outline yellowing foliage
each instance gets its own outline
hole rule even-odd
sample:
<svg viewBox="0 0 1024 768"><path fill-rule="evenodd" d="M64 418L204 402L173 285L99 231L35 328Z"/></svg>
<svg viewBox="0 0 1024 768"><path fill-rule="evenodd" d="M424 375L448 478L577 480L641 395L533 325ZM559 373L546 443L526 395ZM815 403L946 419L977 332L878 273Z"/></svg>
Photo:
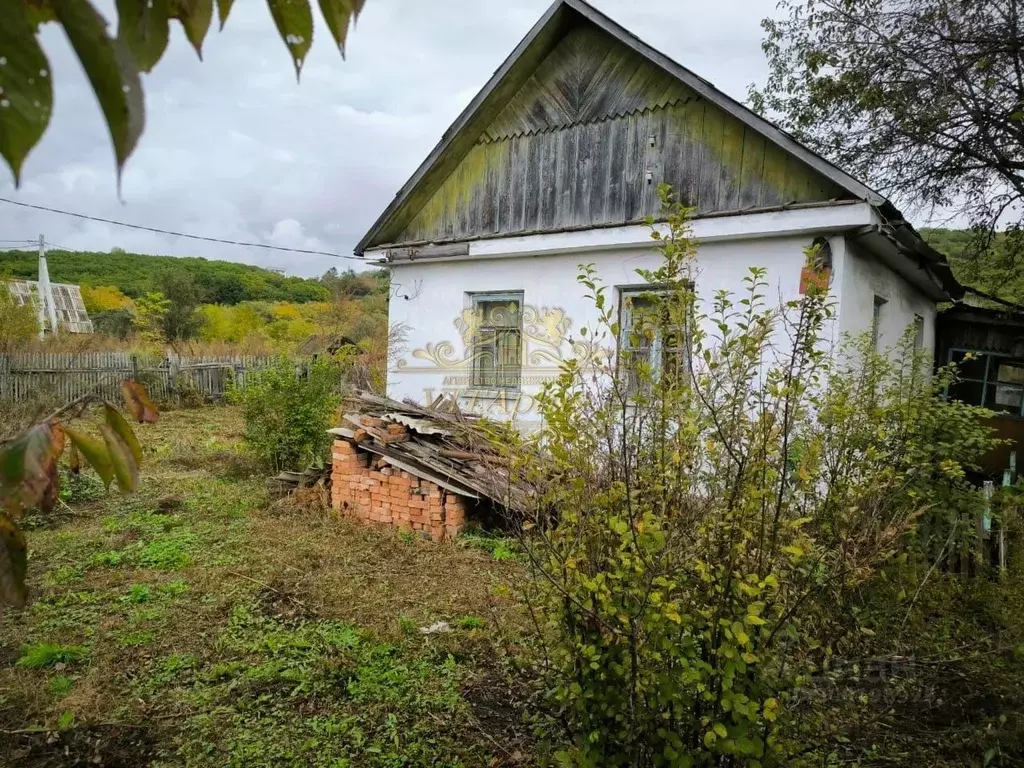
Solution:
<svg viewBox="0 0 1024 768"><path fill-rule="evenodd" d="M88 286L82 285L81 290L82 297L87 311L91 313L97 313L125 309L132 310L135 303L119 289L112 286Z"/></svg>
<svg viewBox="0 0 1024 768"><path fill-rule="evenodd" d="M206 305L199 310L204 322L199 338L204 341L224 341L236 343L249 343L260 340L266 341L272 346L285 350L303 342L320 330L320 320L330 311L330 305L326 303L297 304L289 302L248 302L232 306Z"/></svg>

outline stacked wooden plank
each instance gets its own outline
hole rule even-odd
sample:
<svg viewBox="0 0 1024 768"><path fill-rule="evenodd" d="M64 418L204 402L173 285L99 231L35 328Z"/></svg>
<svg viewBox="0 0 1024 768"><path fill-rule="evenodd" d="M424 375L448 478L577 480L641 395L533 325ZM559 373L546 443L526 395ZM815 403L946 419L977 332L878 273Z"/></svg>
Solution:
<svg viewBox="0 0 1024 768"><path fill-rule="evenodd" d="M464 498L472 500L487 499L501 507L514 508L521 506L525 491L510 479L509 456L503 455L484 423L477 417L451 409L428 408L411 402L399 402L364 392L358 392L346 401L340 411L341 426L330 431L334 436L373 456L369 466L390 467Z"/></svg>

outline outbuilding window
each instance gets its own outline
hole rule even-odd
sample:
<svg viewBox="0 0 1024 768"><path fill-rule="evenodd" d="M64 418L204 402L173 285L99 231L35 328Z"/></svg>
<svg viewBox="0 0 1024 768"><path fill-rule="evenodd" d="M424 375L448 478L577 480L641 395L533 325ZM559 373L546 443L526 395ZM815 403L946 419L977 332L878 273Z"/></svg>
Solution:
<svg viewBox="0 0 1024 768"><path fill-rule="evenodd" d="M472 365L471 386L476 389L506 389L519 390L522 370L522 339L523 293L519 292L471 294L476 325L472 338Z"/></svg>
<svg viewBox="0 0 1024 768"><path fill-rule="evenodd" d="M947 388L947 397L972 405L982 406L993 411L1024 418L1024 360L990 353L952 350L949 361L958 365L959 379Z"/></svg>

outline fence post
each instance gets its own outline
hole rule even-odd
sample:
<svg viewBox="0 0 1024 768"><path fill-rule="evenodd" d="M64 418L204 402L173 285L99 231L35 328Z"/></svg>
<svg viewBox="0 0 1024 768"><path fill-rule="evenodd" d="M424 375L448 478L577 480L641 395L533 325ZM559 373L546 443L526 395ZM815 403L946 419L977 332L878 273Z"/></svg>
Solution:
<svg viewBox="0 0 1024 768"><path fill-rule="evenodd" d="M177 398L177 390L178 378L180 374L180 357L175 353L171 353L166 357L168 376L168 388L170 399L173 400Z"/></svg>
<svg viewBox="0 0 1024 768"><path fill-rule="evenodd" d="M139 373L139 363L137 354L132 354L131 359L132 374L132 378L134 381L138 381Z"/></svg>
<svg viewBox="0 0 1024 768"><path fill-rule="evenodd" d="M0 357L0 400L13 399L12 386L10 368L10 359L6 354Z"/></svg>

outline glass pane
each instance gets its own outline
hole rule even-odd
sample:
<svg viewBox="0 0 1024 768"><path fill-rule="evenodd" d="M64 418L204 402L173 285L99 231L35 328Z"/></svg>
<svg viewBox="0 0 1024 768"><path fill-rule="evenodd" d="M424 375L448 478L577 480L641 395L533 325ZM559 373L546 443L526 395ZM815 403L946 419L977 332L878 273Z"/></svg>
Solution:
<svg viewBox="0 0 1024 768"><path fill-rule="evenodd" d="M981 382L963 381L949 385L949 399L959 401L971 405L982 405L984 386Z"/></svg>
<svg viewBox="0 0 1024 768"><path fill-rule="evenodd" d="M507 387L515 387L519 385L521 362L521 334L517 331L497 331L496 347L498 386Z"/></svg>
<svg viewBox="0 0 1024 768"><path fill-rule="evenodd" d="M1024 384L1024 363L1012 362L1001 362L998 366L998 371L997 380L1002 383Z"/></svg>
<svg viewBox="0 0 1024 768"><path fill-rule="evenodd" d="M958 365L958 375L962 378L983 380L985 376L986 362L987 356L983 354L955 351L952 355L952 361ZM965 359L966 355L970 355L972 359Z"/></svg>
<svg viewBox="0 0 1024 768"><path fill-rule="evenodd" d="M490 327L518 328L520 324L520 301L513 299L497 299L493 300L477 300L476 309L480 313L482 326Z"/></svg>
<svg viewBox="0 0 1024 768"><path fill-rule="evenodd" d="M521 335L518 330L498 331L491 329L483 329L478 333L473 355L473 385L484 388L499 387L516 387L520 384L521 361Z"/></svg>
<svg viewBox="0 0 1024 768"><path fill-rule="evenodd" d="M1024 401L1024 387L1018 385L990 384L988 388L988 398L985 406L995 411L1015 414L1019 415L1021 411L1021 406Z"/></svg>

